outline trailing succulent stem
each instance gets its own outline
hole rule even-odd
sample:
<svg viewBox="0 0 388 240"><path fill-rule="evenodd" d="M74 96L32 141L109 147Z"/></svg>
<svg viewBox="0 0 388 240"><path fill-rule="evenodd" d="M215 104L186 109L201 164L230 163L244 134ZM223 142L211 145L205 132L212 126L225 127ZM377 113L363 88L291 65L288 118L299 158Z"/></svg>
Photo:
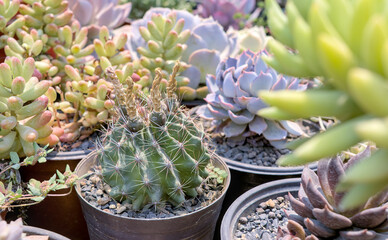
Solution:
<svg viewBox="0 0 388 240"><path fill-rule="evenodd" d="M160 82L162 78L161 70L156 70L150 96L146 97L134 92L132 78L127 78L128 86L125 93L119 84L115 89L118 93L117 101L125 104L118 107L119 117L112 125L99 148L97 157L102 166L104 179L111 188L110 195L120 201L127 199L131 201L135 210L139 210L145 205L150 203L157 205L165 201L171 202L175 206L182 204L186 196L195 197L197 193L196 189L208 175L206 169L211 157L203 143L204 133L197 128L192 121L179 107L174 91L176 84L175 76L179 69L179 64L174 69L173 74L168 82L167 98L160 90ZM119 82L112 70L108 70L108 77L114 82Z"/></svg>

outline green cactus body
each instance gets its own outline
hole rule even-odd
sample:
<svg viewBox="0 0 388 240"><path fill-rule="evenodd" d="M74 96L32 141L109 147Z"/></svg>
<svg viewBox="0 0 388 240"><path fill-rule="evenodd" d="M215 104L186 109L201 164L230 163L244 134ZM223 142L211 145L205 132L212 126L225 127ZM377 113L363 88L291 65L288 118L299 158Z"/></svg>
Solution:
<svg viewBox="0 0 388 240"><path fill-rule="evenodd" d="M143 206L151 203L157 205L167 201L177 206L183 203L186 196L194 197L198 194L196 190L208 175L205 168L210 161L210 156L203 144L204 133L195 128L194 123L179 109L176 100L167 99L162 101L158 101L161 106L157 107L149 104L141 107L135 107L126 111L131 112L132 116L122 116L107 133L97 157L101 164L103 177L106 183L112 187L110 195L118 201L128 199L132 201L134 210L140 210ZM157 102L155 100L145 102ZM134 104L132 100L129 104Z"/></svg>
<svg viewBox="0 0 388 240"><path fill-rule="evenodd" d="M210 159L210 156L202 145L199 137L193 135L186 129L182 128L181 124L189 120L181 118L185 115L180 113L180 109L176 112L169 112L166 119L166 112L151 112L149 116L151 120L148 124L141 123L142 127L139 131L130 130L121 123L112 130L107 138L108 144L102 149L102 153L99 157L103 170L103 175L106 182L113 187L110 194L117 200L122 200L128 198L132 200L134 209L138 210L148 202L157 203L168 201L176 205L181 204L185 198L185 194L192 197L197 195L195 188L201 184L206 174L205 168Z"/></svg>

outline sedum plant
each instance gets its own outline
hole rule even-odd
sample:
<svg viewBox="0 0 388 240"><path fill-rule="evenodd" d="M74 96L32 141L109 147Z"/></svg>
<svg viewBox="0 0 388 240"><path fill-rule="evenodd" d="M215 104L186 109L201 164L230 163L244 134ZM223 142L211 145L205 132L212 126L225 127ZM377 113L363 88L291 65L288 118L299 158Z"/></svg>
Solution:
<svg viewBox="0 0 388 240"><path fill-rule="evenodd" d="M267 62L277 70L286 74L297 76L321 77L324 87L304 92L289 91L265 92L260 94L264 101L275 107L262 110L259 114L265 117L279 119L289 119L301 117L322 116L333 116L339 119L341 123L301 144L293 153L279 160L279 164L286 165L303 164L331 156L361 141L368 140L373 141L379 149L361 162L349 169L349 176L344 178L342 185L350 190L344 200L344 206L353 207L366 201L369 196L377 193L387 187L387 166L388 112L387 58L385 53L388 41L386 15L385 10L388 6L387 1L354 1L344 0L338 1L316 0L303 1L291 0L287 2L285 15L274 0L267 0L270 30L277 40L271 39L268 44L274 56L265 58ZM369 172L374 174L363 174Z"/></svg>
<svg viewBox="0 0 388 240"><path fill-rule="evenodd" d="M243 23L241 21L244 16L251 13L255 9L256 1L252 0L202 0L197 7L196 11L194 13L199 15L204 18L212 17L213 18L222 25L226 31L230 26L238 30ZM236 18L237 15L241 18Z"/></svg>
<svg viewBox="0 0 388 240"><path fill-rule="evenodd" d="M183 41L187 47L183 48L183 44L179 42L172 45L177 48L179 55L174 55L174 59L178 59L184 63L189 65L186 70L183 64L183 72L179 75L185 77L190 80L187 85L180 87L179 91L185 100L191 100L203 97L207 89L201 88L205 83L206 74L214 74L216 67L222 58L233 54L238 51L237 44L237 38L236 33L232 31L227 33L223 29L218 23L211 19L203 19L186 11L178 10L172 10L164 8L153 8L148 11L142 19L137 20L132 23L131 27L128 27L129 35L129 44L128 48L131 49L132 55L134 59L139 59L143 53L137 49L147 49L149 44L149 40L161 40L160 36L153 37L144 39L143 31L145 26L151 32L149 28L153 26L148 24L159 14L165 18L168 16L173 17L181 30L186 35L180 37L180 41ZM169 33L160 31L163 27L162 22L158 28L159 34L156 31L155 34L161 35ZM170 60L167 58L163 57L162 60ZM175 38L169 38L169 40L174 40Z"/></svg>
<svg viewBox="0 0 388 240"><path fill-rule="evenodd" d="M156 75L149 97L140 97L134 92L132 79L128 78L126 91L119 91L121 87L118 80L112 71L109 71L110 78L114 81L118 91L119 111L119 117L111 126L97 152L97 158L101 164L104 181L111 187L110 195L117 200L122 201L126 199L132 202L133 210L139 210L147 204L159 205L167 200L175 206L182 204L186 196L195 197L197 193L196 189L208 175L206 168L211 157L204 143L204 133L196 127L191 119L180 109L175 94L176 82L175 77L178 71L179 64L174 69L168 83L166 99L160 89L162 74L160 70L156 70Z"/></svg>
<svg viewBox="0 0 388 240"><path fill-rule="evenodd" d="M50 179L41 182L34 179L30 179L25 190L24 187L21 183L19 169L22 167L46 162L46 155L53 150L46 150L47 147L41 148L34 142L35 153L34 155L27 157L21 160L16 152L10 152L10 161L1 164L2 167L0 171L0 212L1 212L13 207L19 207L33 205L38 203L44 200L46 196L59 196L49 192L70 188L71 188L79 178L71 171L69 166L67 165L64 173L60 173L58 170Z"/></svg>
<svg viewBox="0 0 388 240"><path fill-rule="evenodd" d="M79 21L81 25L87 27L89 31L89 38L98 37L98 33L101 27L104 26L108 28L109 30L113 30L123 25L129 16L132 8L132 3L119 4L119 0L69 0L69 8L74 12L74 17Z"/></svg>
<svg viewBox="0 0 388 240"><path fill-rule="evenodd" d="M361 159L371 154L371 150L369 146L363 151L354 155L343 164L343 157L337 156L329 159L321 160L318 164L317 174L307 167L303 169L301 186L298 192L298 199L294 198L289 192L289 198L291 206L294 212L288 212L289 218L287 228L279 232L278 239L324 239L328 238L333 239L361 239L365 240L372 239L386 239L388 235L386 227L387 217L387 213L385 204L388 198L387 191L384 191L368 199L366 203L356 208L345 210L341 207L340 203L345 193L336 191L336 187L345 173L345 171Z"/></svg>
<svg viewBox="0 0 388 240"><path fill-rule="evenodd" d="M46 80L38 80L38 78L33 76L35 68L35 61L31 58L27 58L23 63L16 57L6 58L5 62L0 64L0 74L1 78L0 85L0 123L1 129L0 134L2 140L0 144L0 154L1 158L9 158L10 152L16 152L21 156L30 156L35 154L34 142L38 141L44 144L55 145L58 141L58 137L52 133L53 131L50 124L52 113L46 110L48 103L48 99L44 94L50 86L50 82Z"/></svg>
<svg viewBox="0 0 388 240"><path fill-rule="evenodd" d="M222 127L225 137L248 136L254 134L262 134L273 145L279 147L283 146L289 134L300 136L302 132L297 123L290 121L274 121L255 115L259 110L268 107L257 94L261 90L278 91L284 89L292 89L300 91L305 90L307 86L306 84L301 84L299 79L289 77L280 75L273 69L267 66L261 58L267 55L266 51L262 50L256 54L250 51L245 51L237 58L229 58L222 61L217 68L216 75L208 75L207 84L210 93L205 98L208 104L201 106L198 112L199 116L211 120L215 120L217 125Z"/></svg>

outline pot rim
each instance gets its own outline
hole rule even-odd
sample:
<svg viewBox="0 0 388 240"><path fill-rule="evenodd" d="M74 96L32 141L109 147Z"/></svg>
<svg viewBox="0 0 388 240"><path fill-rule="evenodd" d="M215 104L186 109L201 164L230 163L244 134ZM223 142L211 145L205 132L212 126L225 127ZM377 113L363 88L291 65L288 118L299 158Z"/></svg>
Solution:
<svg viewBox="0 0 388 240"><path fill-rule="evenodd" d="M303 170L304 166L282 167L281 166L273 167L260 166L251 164L244 163L221 156L218 157L222 159L226 162L226 163L230 169L237 171L255 174L260 175L271 175L280 176L293 175L297 176L301 174ZM201 105L198 105L189 110L189 114L194 114ZM316 162L308 165L310 169L314 170L314 172L317 168L317 164Z"/></svg>
<svg viewBox="0 0 388 240"><path fill-rule="evenodd" d="M272 167L258 166L256 165L239 162L231 159L219 156L221 158L225 161L230 169L242 172L244 172L261 175L274 175L278 176L289 175L301 175L302 172L304 168L304 166L285 167L277 166L279 167ZM317 168L317 162L308 165L309 168L315 171Z"/></svg>
<svg viewBox="0 0 388 240"><path fill-rule="evenodd" d="M242 216L245 211L253 205L270 197L276 195L283 195L288 193L286 192L291 192L298 191L300 186L301 178L291 178L287 179L283 179L269 182L258 186L246 192L240 196L230 205L225 214L222 220L220 229L221 239L226 240L231 236L233 236L234 231L239 218Z"/></svg>
<svg viewBox="0 0 388 240"><path fill-rule="evenodd" d="M49 236L49 239L62 240L70 240L70 239L64 236L54 232L40 228L31 226L23 226L23 233L36 234L38 235Z"/></svg>
<svg viewBox="0 0 388 240"><path fill-rule="evenodd" d="M84 158L90 153L94 150L79 150L77 151L62 151L64 152L58 151L53 151L48 154L47 153L46 159L51 161L62 160L80 160Z"/></svg>
<svg viewBox="0 0 388 240"><path fill-rule="evenodd" d="M218 155L214 155L212 161L217 161L221 164L228 175L224 182L224 187L220 196L214 201L207 206L199 209L187 214L181 216L177 216L162 218L155 218L149 219L141 218L125 217L106 212L99 209L90 204L87 200L82 197L80 193L80 185L79 180L76 184L75 189L79 199L84 202L90 207L91 207L95 210L105 214L108 214L114 217L121 219L141 221L149 222L156 221L167 221L193 215L205 211L224 198L229 187L231 180L231 174L229 169L227 165ZM96 150L94 150L78 163L74 171L75 174L78 174L83 165L90 161L96 161L92 158L96 155Z"/></svg>

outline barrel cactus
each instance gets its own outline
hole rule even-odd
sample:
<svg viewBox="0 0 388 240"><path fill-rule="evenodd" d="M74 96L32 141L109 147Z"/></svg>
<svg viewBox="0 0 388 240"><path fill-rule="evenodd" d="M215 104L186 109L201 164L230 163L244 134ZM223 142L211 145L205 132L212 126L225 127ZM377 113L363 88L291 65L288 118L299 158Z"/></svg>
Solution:
<svg viewBox="0 0 388 240"><path fill-rule="evenodd" d="M58 137L52 134L52 130L50 122L52 117L52 113L46 110L48 102L48 98L44 95L51 83L45 80L39 81L38 78L32 76L35 69L35 63L32 58L28 58L22 63L17 57L7 58L5 62L0 64L0 94L1 98L0 105L0 123L1 129L0 134L2 138L0 146L0 158L9 158L10 152L17 152L20 156L25 155L30 156L35 153L34 142L38 141L45 144L56 144L58 141Z"/></svg>
<svg viewBox="0 0 388 240"><path fill-rule="evenodd" d="M261 134L275 146L281 147L290 133L297 136L301 135L302 131L297 124L291 121L275 121L263 118L256 115L259 110L268 107L257 94L262 89L274 91L285 89L305 90L307 86L305 84L301 84L299 79L278 75L276 71L266 65L262 59L262 55L267 55L266 51L262 50L256 54L250 51L245 51L237 58L228 58L222 61L217 68L216 75L208 75L207 84L210 93L205 98L208 104L200 107L198 112L201 117L211 120L216 120L216 124L223 127L223 131L226 137L247 136L254 134Z"/></svg>
<svg viewBox="0 0 388 240"><path fill-rule="evenodd" d="M128 199L132 201L133 209L138 210L148 203L157 205L167 201L176 206L182 204L186 196L196 197L197 193L196 189L208 175L206 167L212 157L203 143L204 133L199 130L180 108L175 96L176 83L175 77L179 67L176 67L169 81L166 98L162 98L162 94L159 89L162 76L160 70L156 70L156 74L150 96L139 99L133 90L133 81L128 77L128 88L124 91L117 91L118 102L124 104L119 107L121 113L119 119L115 122L107 133L97 152L97 158L101 164L104 181L111 186L110 196L121 201ZM114 73L110 71L110 78L115 84L116 89L122 89Z"/></svg>
<svg viewBox="0 0 388 240"><path fill-rule="evenodd" d="M131 50L134 59L141 57L142 53L138 51L139 47L148 49L148 39L144 40L142 33L141 27L147 27L148 23L154 18L155 14L160 14L165 17L172 14L176 16L176 23L184 24L181 32L190 32L189 36L182 38L187 46L179 55L177 58L181 61L190 65L181 75L186 77L190 80L188 84L180 89L180 91L188 101L198 97L195 90L204 85L206 81L206 74L214 74L216 67L222 58L229 56L238 51L237 44L237 36L235 32L225 32L220 24L212 19L203 19L186 11L180 10L173 10L165 8L152 8L147 12L143 18L133 22L131 26L124 30L129 31L129 42L128 46Z"/></svg>
<svg viewBox="0 0 388 240"><path fill-rule="evenodd" d="M362 157L370 156L371 150L368 146L365 150L351 157L345 164L339 155L325 160L321 160L318 164L317 174L306 167L302 174L302 182L298 194L298 200L289 194L290 203L294 212L288 212L289 218L288 229L283 229L279 235L283 235L281 239L287 239L291 236L301 239L319 239L324 238L337 239L387 239L388 233L385 227L387 220L387 213L385 204L387 200L388 192L384 191L370 198L364 205L348 210L344 210L340 204L344 194L336 191L339 181L343 176L349 167L359 161ZM312 233L309 237L307 232Z"/></svg>
<svg viewBox="0 0 388 240"><path fill-rule="evenodd" d="M342 122L320 134L316 135L299 146L292 154L279 159L279 165L293 165L304 164L334 155L362 141L373 141L380 149L363 161L354 166L354 172L370 172L375 174L362 174L347 180L346 185L350 188L345 202L351 207L366 201L368 197L382 190L388 186L387 177L387 169L382 167L387 165L388 113L388 77L386 52L388 41L386 15L384 11L388 6L388 1L369 1L365 0L357 1L343 0L339 1L317 0L301 1L293 0L287 1L285 14L274 0L267 0L269 23L272 33L277 40L271 39L268 43L270 49L274 54L265 60L280 72L294 76L319 76L323 82L323 88L304 92L287 91L269 92L259 93L265 102L269 104L274 108L261 111L259 115L271 118L277 118L281 116L285 119L300 117L323 116L335 117Z"/></svg>

